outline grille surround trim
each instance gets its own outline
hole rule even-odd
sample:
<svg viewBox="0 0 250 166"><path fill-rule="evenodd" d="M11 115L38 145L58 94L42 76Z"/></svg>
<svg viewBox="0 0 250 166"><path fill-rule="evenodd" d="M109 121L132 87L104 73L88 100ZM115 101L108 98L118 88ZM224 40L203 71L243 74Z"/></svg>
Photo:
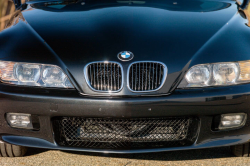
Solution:
<svg viewBox="0 0 250 166"><path fill-rule="evenodd" d="M119 92L123 89L124 83L124 72L123 67L119 62L111 61L95 61L91 62L86 65L85 64L84 71L84 77L86 82L88 86L92 91L104 93L115 93ZM113 63L119 65L119 66L121 70L121 85L120 89L119 89L115 91L110 91L112 90L107 91L103 90L98 90L92 87L90 81L88 77L88 69L89 65L94 64L96 63L102 63L106 64Z"/></svg>
<svg viewBox="0 0 250 166"><path fill-rule="evenodd" d="M131 92L138 93L145 93L154 92L160 90L163 86L166 80L167 76L168 69L166 65L162 62L156 61L136 61L132 63L128 66L127 73L127 87ZM133 64L137 64L135 63L157 63L162 65L164 69L163 79L160 86L156 89L152 90L136 91L135 91L130 88L129 81L130 81L129 79L129 75L130 69Z"/></svg>

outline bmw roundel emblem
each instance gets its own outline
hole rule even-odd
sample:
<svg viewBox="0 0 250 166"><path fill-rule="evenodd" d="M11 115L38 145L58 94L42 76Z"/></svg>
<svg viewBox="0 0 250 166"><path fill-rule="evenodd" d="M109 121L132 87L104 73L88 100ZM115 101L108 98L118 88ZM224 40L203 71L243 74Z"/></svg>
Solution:
<svg viewBox="0 0 250 166"><path fill-rule="evenodd" d="M133 53L129 51L123 51L119 53L118 54L118 58L122 61L129 61L133 59L134 57Z"/></svg>

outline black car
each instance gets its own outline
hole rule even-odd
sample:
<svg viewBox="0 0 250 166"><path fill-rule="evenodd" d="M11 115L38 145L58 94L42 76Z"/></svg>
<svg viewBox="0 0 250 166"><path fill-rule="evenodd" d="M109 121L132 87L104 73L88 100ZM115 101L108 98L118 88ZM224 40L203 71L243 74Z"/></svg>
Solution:
<svg viewBox="0 0 250 166"><path fill-rule="evenodd" d="M116 153L138 153L183 150L227 146L231 146L232 152L238 156L249 156L250 124L249 116L250 110L250 31L249 27L250 11L247 0L242 1L226 0L181 0L175 1L163 0L29 0L24 3L16 3L16 8L1 25L6 24L0 34L0 146L1 156L15 157L24 155L26 147L32 147L63 150Z"/></svg>

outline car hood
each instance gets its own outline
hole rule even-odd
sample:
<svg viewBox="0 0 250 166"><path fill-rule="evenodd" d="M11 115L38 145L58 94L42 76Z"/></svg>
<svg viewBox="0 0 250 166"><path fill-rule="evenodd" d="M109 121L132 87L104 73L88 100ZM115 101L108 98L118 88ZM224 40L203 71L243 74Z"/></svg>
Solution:
<svg viewBox="0 0 250 166"><path fill-rule="evenodd" d="M118 61L117 54L122 51L130 51L134 53L134 61L145 60L153 60L165 62L169 68L169 72L173 72L180 71L195 53L222 27L232 18L236 11L230 8L231 4L223 2L197 1L181 1L176 4L168 1L134 1L138 3L130 3L130 1L92 1L86 2L57 4L56 2L51 3L41 3L31 4L28 12L23 12L23 16L31 26L48 44L64 62L73 62L86 63L94 61ZM172 68L171 64L176 66ZM180 65L176 65L177 61Z"/></svg>
<svg viewBox="0 0 250 166"><path fill-rule="evenodd" d="M80 1L76 2L72 1L46 2L29 2L27 9L22 12L22 14L27 23L46 44L63 63L77 83L81 92L91 93L85 84L82 70L87 63L95 61L116 61L121 63L125 68L131 63L135 61L159 61L165 63L168 68L168 74L166 82L162 89L156 93L167 93L176 87L179 80L183 73L184 69L188 68L194 56L198 51L230 21L237 12L237 5L232 1L223 2L221 1L165 1L150 0L148 1L96 1ZM128 62L122 62L117 58L117 54L122 51L131 51L134 55L134 59ZM125 89L120 93L127 94Z"/></svg>

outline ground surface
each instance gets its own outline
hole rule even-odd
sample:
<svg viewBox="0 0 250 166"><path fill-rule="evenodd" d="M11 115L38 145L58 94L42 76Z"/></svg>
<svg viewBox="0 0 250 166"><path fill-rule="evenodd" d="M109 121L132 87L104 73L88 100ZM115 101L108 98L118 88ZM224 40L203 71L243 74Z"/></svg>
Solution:
<svg viewBox="0 0 250 166"><path fill-rule="evenodd" d="M151 165L155 166L162 165L172 165L170 166L179 165L183 166L190 165L203 165L216 166L216 165L235 166L235 165L242 166L243 165L250 166L250 157L248 158L235 157L230 153L229 148L215 148L211 149L195 150L158 153L144 154L129 154L124 155L110 154L105 154L74 152L59 151L51 150L34 149L30 149L26 157L18 158L0 158L0 166L31 165L55 165L59 166L64 165L101 165L99 166L107 165L109 166L114 165L119 166L142 165Z"/></svg>

